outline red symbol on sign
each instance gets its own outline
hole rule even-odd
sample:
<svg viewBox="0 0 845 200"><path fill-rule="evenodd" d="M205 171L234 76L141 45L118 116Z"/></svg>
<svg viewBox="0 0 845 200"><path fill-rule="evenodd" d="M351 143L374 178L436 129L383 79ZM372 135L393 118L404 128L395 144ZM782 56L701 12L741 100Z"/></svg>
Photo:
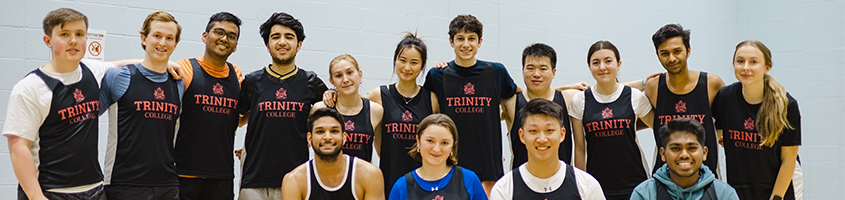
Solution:
<svg viewBox="0 0 845 200"><path fill-rule="evenodd" d="M90 55L95 56L99 56L102 52L103 47L102 46L99 42L95 41L93 41L89 44L88 49L88 51Z"/></svg>
<svg viewBox="0 0 845 200"><path fill-rule="evenodd" d="M224 92L223 87L220 83L215 83L217 84L213 85L213 93L216 95L223 95Z"/></svg>
<svg viewBox="0 0 845 200"><path fill-rule="evenodd" d="M85 98L82 92L82 91L77 88L78 89L75 89L74 93L73 93L75 101L78 103L84 100Z"/></svg>
<svg viewBox="0 0 845 200"><path fill-rule="evenodd" d="M165 95L163 90L160 87L158 88L154 91L154 95L155 99L159 100L163 100L165 99Z"/></svg>
<svg viewBox="0 0 845 200"><path fill-rule="evenodd" d="M345 121L344 130L347 131L354 131L355 127L355 125L353 121L349 120L346 123Z"/></svg>
<svg viewBox="0 0 845 200"><path fill-rule="evenodd" d="M677 102L679 103L676 103L675 107L676 113L682 113L686 112L687 109L686 106L685 102L681 101Z"/></svg>
<svg viewBox="0 0 845 200"><path fill-rule="evenodd" d="M464 87L463 89L466 96L467 95L473 95L475 91L474 89L474 85L470 82L468 82Z"/></svg>
<svg viewBox="0 0 845 200"><path fill-rule="evenodd" d="M744 128L749 131L754 130L755 126L755 123L753 119L749 117L746 121L745 119L744 126Z"/></svg>
<svg viewBox="0 0 845 200"><path fill-rule="evenodd" d="M603 119L613 118L611 117L613 117L613 113L611 108L608 107L602 111L602 115Z"/></svg>

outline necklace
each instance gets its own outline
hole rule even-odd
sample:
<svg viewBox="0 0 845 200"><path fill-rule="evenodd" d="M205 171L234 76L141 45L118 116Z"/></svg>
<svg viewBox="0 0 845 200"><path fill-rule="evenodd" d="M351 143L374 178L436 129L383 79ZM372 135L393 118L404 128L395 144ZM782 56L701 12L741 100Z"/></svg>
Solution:
<svg viewBox="0 0 845 200"><path fill-rule="evenodd" d="M395 86L395 83L394 86L395 87L397 92L403 99L405 104L407 105L412 101L413 101L418 94L415 94L413 95L415 96L407 97L400 92L399 93L399 88ZM418 91L416 92L418 93Z"/></svg>

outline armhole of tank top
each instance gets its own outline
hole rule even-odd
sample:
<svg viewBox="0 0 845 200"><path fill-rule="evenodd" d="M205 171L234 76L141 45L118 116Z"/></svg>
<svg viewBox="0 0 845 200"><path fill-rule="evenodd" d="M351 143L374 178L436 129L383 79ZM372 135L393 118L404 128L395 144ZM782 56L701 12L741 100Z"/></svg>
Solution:
<svg viewBox="0 0 845 200"><path fill-rule="evenodd" d="M304 200L305 199L310 199L310 195L312 190L311 170L313 165L313 160L310 160L306 162L306 178L307 178L305 182L306 182L306 192Z"/></svg>
<svg viewBox="0 0 845 200"><path fill-rule="evenodd" d="M348 156L350 164L349 168L347 169L351 171L346 174L347 177L349 179L344 181L351 181L350 188L352 195L355 200L359 200L358 197L356 187L356 162L357 158L353 156ZM342 186L344 184L341 184L341 188Z"/></svg>

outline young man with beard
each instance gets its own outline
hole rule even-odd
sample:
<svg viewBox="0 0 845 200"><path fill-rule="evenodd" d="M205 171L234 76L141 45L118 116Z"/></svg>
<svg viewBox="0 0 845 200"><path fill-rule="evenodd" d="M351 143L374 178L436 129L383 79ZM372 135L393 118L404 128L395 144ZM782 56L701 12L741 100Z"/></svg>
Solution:
<svg viewBox="0 0 845 200"><path fill-rule="evenodd" d="M281 183L283 176L308 159L308 150L306 136L308 129L306 121L312 105L322 99L322 95L327 89L324 83L314 72L301 69L295 65L296 54L300 49L305 38L303 26L299 21L286 13L280 12L274 14L260 26L260 33L273 60L270 65L246 75L242 83L238 111L244 116L241 123L249 121L245 141L244 148L240 153L243 160L240 199L278 199L281 195Z"/></svg>
<svg viewBox="0 0 845 200"><path fill-rule="evenodd" d="M111 69L105 75L100 92L101 108L99 112L103 113L109 107L109 136L106 154L105 173L106 194L109 199L178 199L179 182L175 169L173 144L177 118L180 111L181 99L184 88L183 82L174 80L167 74L168 60L180 40L181 27L172 15L163 11L157 11L147 16L140 32L142 41L141 45L145 52L145 58L142 62Z"/></svg>
<svg viewBox="0 0 845 200"><path fill-rule="evenodd" d="M693 118L703 125L707 137L703 144L712 151L704 164L719 177L717 140L710 107L717 93L725 84L718 75L688 69L687 60L690 54L690 30L685 30L679 24L667 24L659 29L652 37L658 58L667 72L657 78L645 79L639 84L628 84L632 85L640 85L637 88L642 90L654 108L654 114L653 129L658 149L662 147L658 130L669 121L675 118ZM660 160L655 158L654 173L664 163Z"/></svg>
<svg viewBox="0 0 845 200"><path fill-rule="evenodd" d="M180 191L179 195L181 200L208 199L234 199L233 187L234 169L231 151L234 147L234 138L238 123L239 115L236 110L240 94L240 81L244 78L239 67L227 61L228 57L237 49L241 20L233 14L226 12L220 12L211 16L205 30L202 35L202 40L206 45L204 56L180 60L178 63L182 66L185 86L185 92L178 135L176 135L175 152L175 159L179 176Z"/></svg>
<svg viewBox="0 0 845 200"><path fill-rule="evenodd" d="M496 183L491 194L491 200L499 200L524 199L531 200L554 199L573 199L604 200L605 196L599 183L595 178L586 172L567 164L559 159L559 149L565 138L564 118L569 118L563 111L563 107L558 104L543 98L531 99L517 114L524 117L520 119L519 139L528 153L528 161L505 175Z"/></svg>
<svg viewBox="0 0 845 200"><path fill-rule="evenodd" d="M315 153L314 159L300 165L292 171L284 176L281 198L287 200L351 200L355 199L378 200L385 199L384 194L383 177L380 169L374 165L354 157L343 154L341 148L346 140L346 134L343 130L342 122L344 117L334 109L326 108L319 108L308 117L308 126L310 131L306 134L308 142Z"/></svg>
<svg viewBox="0 0 845 200"><path fill-rule="evenodd" d="M687 118L677 118L669 121L659 129L662 146L659 150L661 160L665 162L651 178L639 184L634 190L630 200L713 200L717 199L726 200L739 200L736 191L728 184L716 178L715 174L707 167L701 165L707 158L709 147L701 145L705 140L705 130L698 120Z"/></svg>

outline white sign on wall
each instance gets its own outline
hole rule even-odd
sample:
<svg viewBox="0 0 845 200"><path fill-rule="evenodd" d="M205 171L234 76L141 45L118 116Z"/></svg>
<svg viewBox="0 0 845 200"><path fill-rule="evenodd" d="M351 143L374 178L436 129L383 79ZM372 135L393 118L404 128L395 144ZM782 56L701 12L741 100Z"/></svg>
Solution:
<svg viewBox="0 0 845 200"><path fill-rule="evenodd" d="M95 60L104 61L104 54L105 40L107 32L104 30L88 29L87 33L88 37L86 48L86 53L84 59L90 59Z"/></svg>

